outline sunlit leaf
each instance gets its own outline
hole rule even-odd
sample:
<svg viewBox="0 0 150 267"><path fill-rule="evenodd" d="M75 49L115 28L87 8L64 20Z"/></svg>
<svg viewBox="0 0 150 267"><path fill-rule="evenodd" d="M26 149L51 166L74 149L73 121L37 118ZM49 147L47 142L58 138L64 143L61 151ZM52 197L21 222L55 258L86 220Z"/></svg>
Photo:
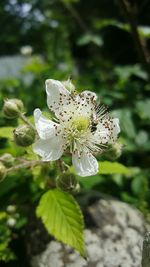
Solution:
<svg viewBox="0 0 150 267"><path fill-rule="evenodd" d="M102 174L123 174L127 175L130 174L130 170L125 166L122 164L117 162L113 162L103 161L104 162L99 162L99 173Z"/></svg>
<svg viewBox="0 0 150 267"><path fill-rule="evenodd" d="M14 128L12 127L0 127L0 138L12 138Z"/></svg>
<svg viewBox="0 0 150 267"><path fill-rule="evenodd" d="M43 195L40 201L39 205L37 209L37 216L41 218L48 232L56 238L64 243L69 245L79 251L82 256L85 256L85 253L83 237L83 228L84 226L82 213L78 205L72 195L63 192L55 189L54 190L50 190Z"/></svg>

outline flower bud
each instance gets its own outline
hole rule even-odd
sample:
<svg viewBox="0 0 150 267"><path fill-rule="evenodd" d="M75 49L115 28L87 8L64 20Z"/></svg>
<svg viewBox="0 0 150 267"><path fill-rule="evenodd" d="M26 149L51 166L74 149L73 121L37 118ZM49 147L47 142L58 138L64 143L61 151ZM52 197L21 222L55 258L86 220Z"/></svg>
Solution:
<svg viewBox="0 0 150 267"><path fill-rule="evenodd" d="M10 213L14 213L16 210L16 206L14 205L8 205L6 209L7 212Z"/></svg>
<svg viewBox="0 0 150 267"><path fill-rule="evenodd" d="M16 223L16 219L12 217L7 220L7 225L12 228L14 227Z"/></svg>
<svg viewBox="0 0 150 267"><path fill-rule="evenodd" d="M0 182L4 180L6 176L7 172L7 170L5 166L4 166L2 162L0 162Z"/></svg>
<svg viewBox="0 0 150 267"><path fill-rule="evenodd" d="M61 174L56 180L56 184L57 188L58 188L63 191L68 192L78 192L80 188L80 186L76 179L74 175L69 173L63 173L65 174Z"/></svg>
<svg viewBox="0 0 150 267"><path fill-rule="evenodd" d="M33 50L32 46L28 45L21 47L20 51L23 56L31 56L31 55L33 51Z"/></svg>
<svg viewBox="0 0 150 267"><path fill-rule="evenodd" d="M34 142L36 133L34 129L27 125L22 125L20 126L16 129L14 131L14 140L17 145L24 147L32 145Z"/></svg>
<svg viewBox="0 0 150 267"><path fill-rule="evenodd" d="M9 119L13 119L18 117L19 113L22 111L24 106L23 105L22 101L18 99L8 99L4 101L3 112L5 116Z"/></svg>
<svg viewBox="0 0 150 267"><path fill-rule="evenodd" d="M7 167L11 167L13 164L15 160L15 159L11 154L7 153L3 154L0 158L0 161Z"/></svg>
<svg viewBox="0 0 150 267"><path fill-rule="evenodd" d="M73 92L75 89L75 87L72 82L70 78L68 80L64 81L63 80L63 84L68 91Z"/></svg>
<svg viewBox="0 0 150 267"><path fill-rule="evenodd" d="M122 152L123 145L119 143L116 142L116 143L111 146L107 151L105 154L107 158L111 160L115 160L121 156Z"/></svg>

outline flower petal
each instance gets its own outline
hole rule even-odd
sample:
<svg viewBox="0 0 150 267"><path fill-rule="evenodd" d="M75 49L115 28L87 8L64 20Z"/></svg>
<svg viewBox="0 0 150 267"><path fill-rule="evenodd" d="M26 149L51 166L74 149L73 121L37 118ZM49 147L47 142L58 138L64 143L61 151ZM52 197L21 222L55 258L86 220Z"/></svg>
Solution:
<svg viewBox="0 0 150 267"><path fill-rule="evenodd" d="M118 118L114 118L113 120L112 118L111 132L111 136L110 137L111 143L115 143L117 139L118 135L120 132L119 119Z"/></svg>
<svg viewBox="0 0 150 267"><path fill-rule="evenodd" d="M96 159L91 153L83 152L82 152L80 157L78 153L78 152L77 152L72 155L72 162L76 171L78 175L83 176L81 177L95 175L98 171L98 163Z"/></svg>
<svg viewBox="0 0 150 267"><path fill-rule="evenodd" d="M57 124L43 116L41 111L39 110L41 109L35 109L34 112L35 125L40 138L43 139L47 139L53 137L56 133L56 127L58 127L58 124Z"/></svg>
<svg viewBox="0 0 150 267"><path fill-rule="evenodd" d="M63 142L61 137L60 136L56 136L46 140L41 139L37 140L33 146L33 151L40 156L41 156L43 161L54 161L58 159L62 156L64 150L63 147Z"/></svg>
<svg viewBox="0 0 150 267"><path fill-rule="evenodd" d="M92 101L94 100L95 102L97 98L97 96L94 92L86 90L84 91L80 94L81 97L88 98Z"/></svg>
<svg viewBox="0 0 150 267"><path fill-rule="evenodd" d="M116 142L118 135L120 131L119 123L119 119L115 118L116 119L106 119L99 123L98 122L96 133L95 131L95 135L101 144L114 143Z"/></svg>
<svg viewBox="0 0 150 267"><path fill-rule="evenodd" d="M92 114L94 110L97 97L95 93L90 91L84 91L81 93L76 95L75 102L76 100L77 106L77 110L79 115L88 116L90 117Z"/></svg>
<svg viewBox="0 0 150 267"><path fill-rule="evenodd" d="M99 144L104 144L108 143L108 142L110 138L110 134L111 134L109 129L106 124L106 119L104 124L104 122L102 122L98 123L97 128L95 134L94 134Z"/></svg>
<svg viewBox="0 0 150 267"><path fill-rule="evenodd" d="M46 83L47 103L47 104L50 110L52 111L57 115L62 105L64 105L68 99L70 93L61 82L56 80L51 79L47 79L45 83Z"/></svg>

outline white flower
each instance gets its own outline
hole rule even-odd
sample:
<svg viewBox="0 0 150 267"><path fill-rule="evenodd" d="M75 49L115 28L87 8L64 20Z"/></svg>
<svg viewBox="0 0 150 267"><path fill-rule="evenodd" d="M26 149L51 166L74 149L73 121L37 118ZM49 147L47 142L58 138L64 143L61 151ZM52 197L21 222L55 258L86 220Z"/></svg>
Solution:
<svg viewBox="0 0 150 267"><path fill-rule="evenodd" d="M34 152L41 156L43 161L53 161L59 159L68 148L72 155L72 162L78 175L85 176L95 175L98 171L98 163L93 154L102 153L107 146L107 145L115 142L120 131L118 119L111 119L106 112L104 107L96 104L96 94L90 91L85 91L79 94L76 93L75 90L68 91L64 83L56 80L48 79L46 83L47 103L49 108L55 114L55 118L53 121L44 117L39 109L35 109L34 114L35 120L35 124L39 137L39 138L34 145Z"/></svg>
<svg viewBox="0 0 150 267"><path fill-rule="evenodd" d="M30 56L32 54L33 50L32 46L28 45L21 47L20 51L23 56Z"/></svg>

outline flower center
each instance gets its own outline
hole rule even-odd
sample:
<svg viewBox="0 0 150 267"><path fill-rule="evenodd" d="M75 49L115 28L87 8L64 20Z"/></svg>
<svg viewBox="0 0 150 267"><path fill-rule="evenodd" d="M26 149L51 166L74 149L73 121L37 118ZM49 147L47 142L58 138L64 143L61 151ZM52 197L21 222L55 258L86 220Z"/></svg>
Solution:
<svg viewBox="0 0 150 267"><path fill-rule="evenodd" d="M75 118L72 122L72 124L73 128L74 128L80 132L82 131L86 131L88 129L90 122L89 118L88 118L85 116L79 116Z"/></svg>

